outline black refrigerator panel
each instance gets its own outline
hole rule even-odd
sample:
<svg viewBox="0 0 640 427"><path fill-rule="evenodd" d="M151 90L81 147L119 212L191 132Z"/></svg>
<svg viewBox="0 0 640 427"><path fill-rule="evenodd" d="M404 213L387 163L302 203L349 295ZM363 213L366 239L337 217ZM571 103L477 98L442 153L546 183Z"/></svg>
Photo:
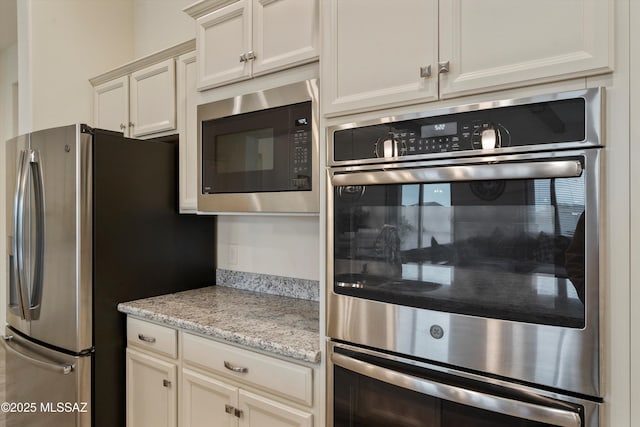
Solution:
<svg viewBox="0 0 640 427"><path fill-rule="evenodd" d="M92 149L93 153L93 293L93 341L95 350L93 377L93 427L125 426L125 374L126 316L117 311L117 303L211 285L215 284L214 221L212 217L178 214L178 142L127 139L114 132L94 130Z"/></svg>

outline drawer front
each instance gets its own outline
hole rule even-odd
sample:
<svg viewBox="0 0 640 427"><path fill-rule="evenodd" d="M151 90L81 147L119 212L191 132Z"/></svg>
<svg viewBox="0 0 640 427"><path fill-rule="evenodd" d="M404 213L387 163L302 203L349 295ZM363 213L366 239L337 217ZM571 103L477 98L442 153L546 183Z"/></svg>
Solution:
<svg viewBox="0 0 640 427"><path fill-rule="evenodd" d="M208 339L188 334L183 334L183 358L186 363L209 370L221 375L237 379L249 384L275 393L294 401L310 406L312 402L313 377L311 368L302 366Z"/></svg>
<svg viewBox="0 0 640 427"><path fill-rule="evenodd" d="M129 317L127 319L127 337L128 345L132 345L139 348L143 348L173 358L177 358L177 330L167 327Z"/></svg>

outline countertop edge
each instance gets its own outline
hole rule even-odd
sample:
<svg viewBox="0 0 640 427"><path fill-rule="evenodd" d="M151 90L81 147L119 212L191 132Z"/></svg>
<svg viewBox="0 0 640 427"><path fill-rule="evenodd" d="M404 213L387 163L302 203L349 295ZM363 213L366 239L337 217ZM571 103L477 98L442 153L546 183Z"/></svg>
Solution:
<svg viewBox="0 0 640 427"><path fill-rule="evenodd" d="M321 351L312 351L298 350L265 340L261 340L253 337L227 331L222 328L210 327L186 320L177 318L160 313L131 306L126 303L119 303L117 309L122 313L175 328L188 333L190 332L197 333L203 336L221 340L227 343L240 345L271 354L318 365L321 361Z"/></svg>

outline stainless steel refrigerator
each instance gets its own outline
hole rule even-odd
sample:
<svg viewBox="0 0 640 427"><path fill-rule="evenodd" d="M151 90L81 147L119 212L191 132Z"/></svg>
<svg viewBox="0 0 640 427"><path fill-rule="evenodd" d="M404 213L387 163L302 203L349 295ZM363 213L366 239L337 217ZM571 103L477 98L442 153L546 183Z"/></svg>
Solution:
<svg viewBox="0 0 640 427"><path fill-rule="evenodd" d="M95 426L125 426L125 317L116 310L120 302L214 284L214 220L210 217L177 214L178 163L176 142L132 140L114 132L99 130L80 124L35 132L6 142L8 275L7 280L7 325L3 340L6 357L6 400L16 407L7 413L7 426Z"/></svg>

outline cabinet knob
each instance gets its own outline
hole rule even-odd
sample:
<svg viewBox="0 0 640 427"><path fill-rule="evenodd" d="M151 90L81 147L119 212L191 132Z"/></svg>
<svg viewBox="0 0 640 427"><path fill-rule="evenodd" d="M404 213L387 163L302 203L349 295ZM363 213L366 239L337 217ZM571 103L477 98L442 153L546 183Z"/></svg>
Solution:
<svg viewBox="0 0 640 427"><path fill-rule="evenodd" d="M231 405L227 404L225 404L225 412L238 418L242 417L243 413L243 411L236 408Z"/></svg>
<svg viewBox="0 0 640 427"><path fill-rule="evenodd" d="M247 61L247 57L245 53L241 54L239 58L240 62L245 62Z"/></svg>
<svg viewBox="0 0 640 427"><path fill-rule="evenodd" d="M163 386L169 388L171 387L171 381L164 379L163 380Z"/></svg>
<svg viewBox="0 0 640 427"><path fill-rule="evenodd" d="M443 61L438 63L438 73L440 74L449 72L450 65L449 61Z"/></svg>
<svg viewBox="0 0 640 427"><path fill-rule="evenodd" d="M136 125L132 122L129 122L129 127L133 127Z"/></svg>
<svg viewBox="0 0 640 427"><path fill-rule="evenodd" d="M119 126L122 131L124 131L126 129L126 125L123 123L121 123L120 126Z"/></svg>
<svg viewBox="0 0 640 427"><path fill-rule="evenodd" d="M246 58L248 60L254 60L256 57L255 53L253 51L249 51L248 53L247 51Z"/></svg>
<svg viewBox="0 0 640 427"><path fill-rule="evenodd" d="M422 78L426 78L431 76L431 65L427 65L427 66L420 67L420 77Z"/></svg>

